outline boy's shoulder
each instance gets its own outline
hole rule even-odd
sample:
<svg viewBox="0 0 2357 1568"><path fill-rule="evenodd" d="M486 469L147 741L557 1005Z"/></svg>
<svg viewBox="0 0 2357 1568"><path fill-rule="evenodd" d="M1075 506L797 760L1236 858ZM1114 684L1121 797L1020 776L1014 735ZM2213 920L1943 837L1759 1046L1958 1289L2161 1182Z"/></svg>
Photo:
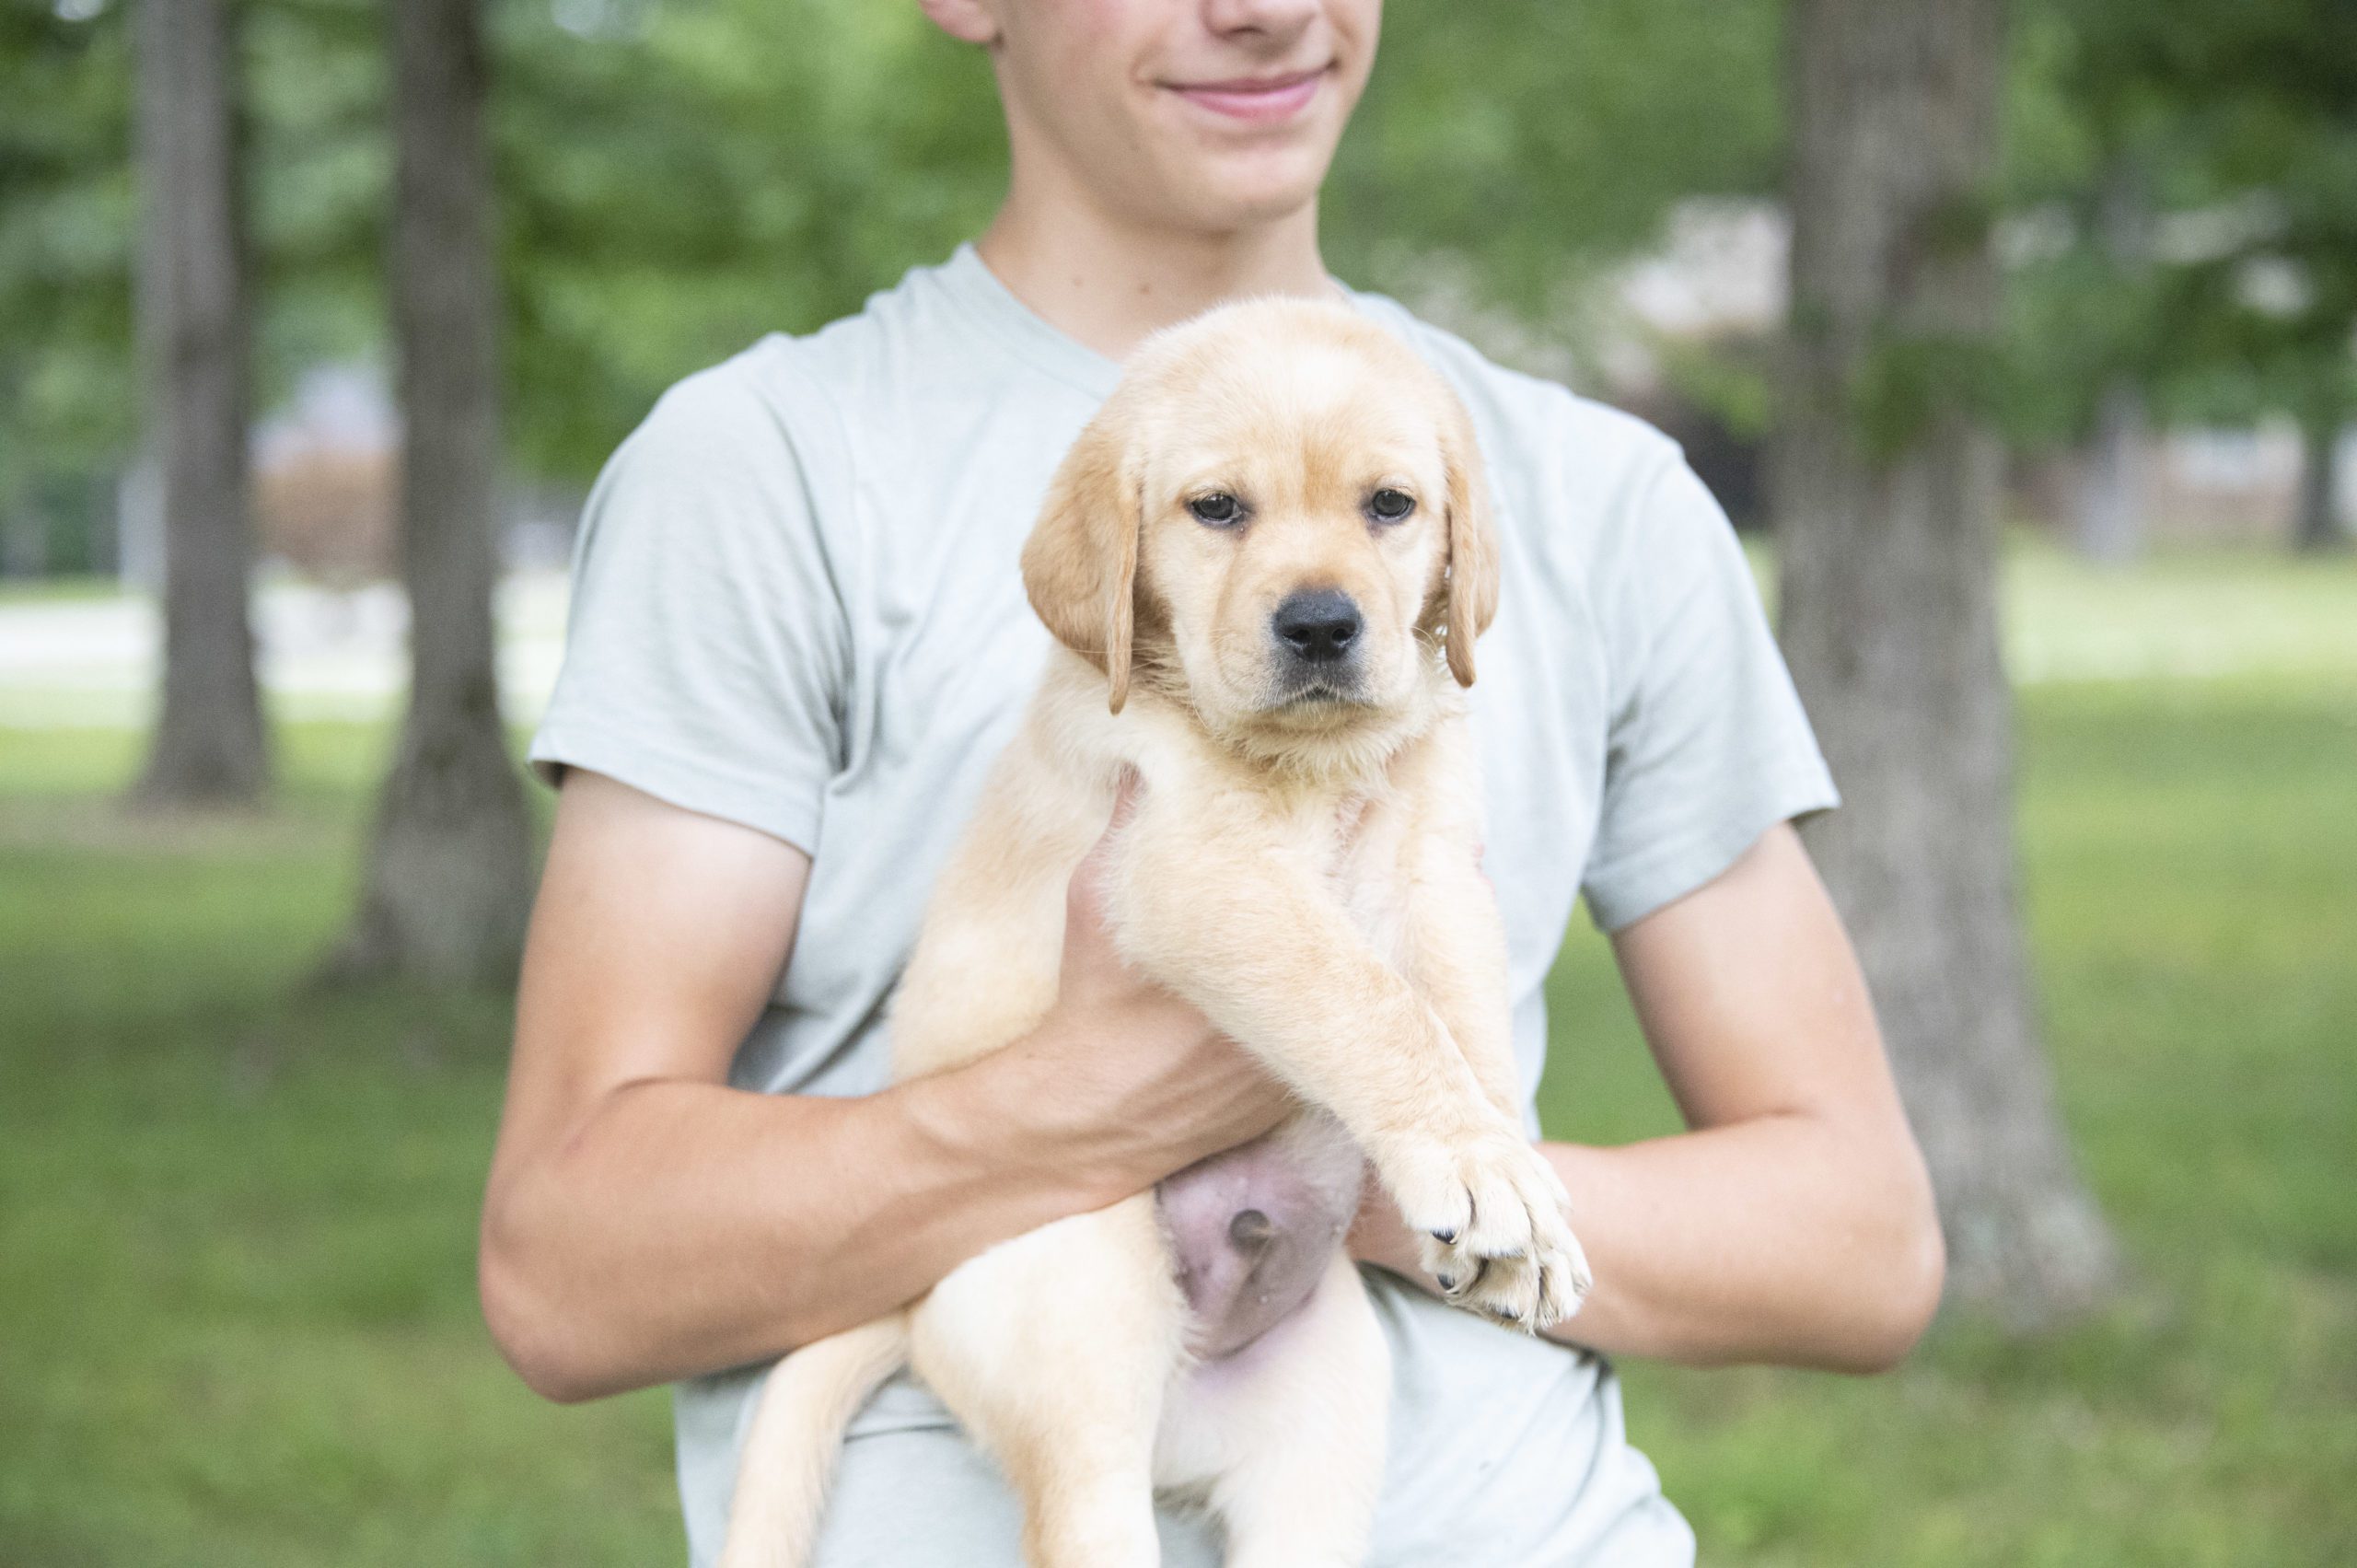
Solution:
<svg viewBox="0 0 2357 1568"><path fill-rule="evenodd" d="M1589 471L1655 471L1684 458L1677 441L1638 416L1572 391L1564 384L1501 365L1457 333L1427 321L1389 296L1358 291L1353 296L1360 306L1411 344L1454 384L1484 436L1506 438L1511 450L1491 453L1492 464L1553 459L1570 461Z"/></svg>
<svg viewBox="0 0 2357 1568"><path fill-rule="evenodd" d="M806 331L768 333L731 357L681 379L658 401L714 420L773 427L800 446L815 442L840 447L862 447L914 424L928 429L958 410L1004 409L1013 401L1045 395L1059 400L1091 390L1088 365L1059 379L1052 354L1042 368L1041 343L1024 341L1009 323L994 319L995 298L981 297L980 263L963 248L946 261L912 266L897 282L868 296L859 309ZM1064 343L1070 356L1086 362L1086 352Z"/></svg>
<svg viewBox="0 0 2357 1568"><path fill-rule="evenodd" d="M1679 443L1641 418L1573 392L1560 383L1500 365L1463 337L1422 319L1388 296L1356 294L1360 306L1406 341L1452 383L1466 404L1480 441L1503 523L1563 568L1568 580L1590 582L1599 574L1611 575L1642 546L1666 487L1691 478Z"/></svg>
<svg viewBox="0 0 2357 1568"><path fill-rule="evenodd" d="M726 358L682 377L664 390L624 447L633 444L790 453L801 461L848 455L857 428L874 419L876 404L895 401L902 382L930 375L938 366L910 348L933 341L938 304L926 298L928 268L917 267L894 285L869 296L861 309L804 332L771 331Z"/></svg>

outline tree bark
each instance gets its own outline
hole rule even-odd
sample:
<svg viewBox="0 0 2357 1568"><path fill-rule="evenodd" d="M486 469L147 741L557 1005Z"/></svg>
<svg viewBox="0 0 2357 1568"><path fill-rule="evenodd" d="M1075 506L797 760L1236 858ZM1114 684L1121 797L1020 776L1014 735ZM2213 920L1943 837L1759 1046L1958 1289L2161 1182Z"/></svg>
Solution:
<svg viewBox="0 0 2357 1568"><path fill-rule="evenodd" d="M2349 542L2339 514L2340 446L2344 429L2339 408L2302 421L2302 460L2295 524L2295 547L2303 552L2321 552L2342 547Z"/></svg>
<svg viewBox="0 0 2357 1568"><path fill-rule="evenodd" d="M229 0L143 0L135 11L136 138L142 192L138 308L149 442L162 487L165 636L159 713L134 800L158 806L242 804L258 799L269 784L269 751L256 679L250 618L247 446L250 320L236 134L235 51Z"/></svg>
<svg viewBox="0 0 2357 1568"><path fill-rule="evenodd" d="M514 977L531 893L531 838L517 771L507 747L496 681L493 610L498 436L497 286L493 250L491 176L484 126L486 78L478 0L401 0L391 6L396 157L389 292L404 436L401 472L402 562L412 612L410 701L394 762L381 795L364 892L353 931L329 966L335 978L401 978L436 983L508 983Z"/></svg>
<svg viewBox="0 0 2357 1568"><path fill-rule="evenodd" d="M2003 26L2001 0L1795 0L1788 42L1793 134L1793 343L1771 479L1782 555L1782 640L1848 804L1810 826L1807 839L1856 940L1938 1192L1950 1258L1950 1296L2027 1327L2056 1320L2096 1303L2114 1278L2115 1253L2100 1214L2074 1171L2035 1022L2015 892L2010 699L2000 659L1996 610L2001 451L1984 419L1937 365L1963 363L1994 333L1998 283L1984 217L1995 161ZM1903 397L1910 354L1925 394L1913 419L1866 403ZM1922 360L1929 344L1963 360Z"/></svg>

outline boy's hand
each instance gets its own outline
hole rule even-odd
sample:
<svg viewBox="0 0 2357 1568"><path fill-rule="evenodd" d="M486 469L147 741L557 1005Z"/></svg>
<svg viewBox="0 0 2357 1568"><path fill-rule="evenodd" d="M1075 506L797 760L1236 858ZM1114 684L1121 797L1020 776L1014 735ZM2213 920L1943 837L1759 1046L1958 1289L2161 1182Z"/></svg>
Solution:
<svg viewBox="0 0 2357 1568"><path fill-rule="evenodd" d="M1134 811L1143 786L1133 779L1124 782L1109 828L1070 881L1058 1000L1037 1029L1001 1053L1004 1067L1035 1086L1030 1117L1045 1115L1087 1167L1100 1170L1113 1202L1205 1156L1261 1135L1295 1109L1290 1094L1246 1050L1218 1032L1191 1006L1131 970L1121 960L1106 925L1103 879L1112 843Z"/></svg>

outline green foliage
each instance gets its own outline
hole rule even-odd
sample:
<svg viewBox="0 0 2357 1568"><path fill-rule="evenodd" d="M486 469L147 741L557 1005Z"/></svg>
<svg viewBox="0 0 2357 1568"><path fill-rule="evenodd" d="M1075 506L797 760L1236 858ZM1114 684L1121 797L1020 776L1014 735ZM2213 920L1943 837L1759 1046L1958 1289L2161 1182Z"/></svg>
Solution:
<svg viewBox="0 0 2357 1568"><path fill-rule="evenodd" d="M1845 390L1849 414L1863 451L1875 461L1892 460L1921 441L1932 425L1944 417L1995 418L2002 411L2007 369L2000 347L1983 334L1887 328L1869 342Z"/></svg>
<svg viewBox="0 0 2357 1568"><path fill-rule="evenodd" d="M500 1092L505 999L308 995L299 981L348 909L350 858L386 732L287 726L284 809L265 821L131 824L109 804L139 759L131 730L0 732L0 1431L15 1437L0 1468L0 1562L29 1568L101 1562L206 1565L619 1564L679 1559L666 1400L653 1393L568 1411L538 1403L495 1359L473 1305L471 1233ZM2135 1261L2133 1298L2105 1320L2028 1348L1953 1324L1891 1379L1628 1366L1630 1429L1700 1530L1707 1560L1741 1568L2197 1564L2336 1568L2356 1555L2357 1213L2347 1202L2347 1131L2357 1120L2347 1044L2357 1036L2357 819L2348 808L2357 739L2357 563L2168 558L2123 576L2043 555L2017 564L2016 599L2084 656L2184 645L2210 663L2204 579L2231 584L2235 638L2262 640L2261 675L2035 685L2025 697L2024 874L2060 1085L2087 1171ZM1598 936L1579 931L1550 982L1556 1040L1543 1109L1561 1134L1621 1142L1676 1126Z"/></svg>
<svg viewBox="0 0 2357 1568"><path fill-rule="evenodd" d="M1004 188L1004 138L986 59L936 32L912 5L841 6L811 0L489 0L513 461L531 474L586 479L666 384L775 330L809 331L981 228ZM2004 332L2003 372L1915 374L1947 349L1905 347L1871 379L1908 394L1971 390L2027 446L2078 438L2102 386L2123 376L2149 385L2165 415L2231 419L2286 407L2323 420L2352 397L2347 348L2357 304L2357 13L2340 0L2038 0L2019 9L2008 86L2006 212L2029 215ZM1779 7L1772 0L1466 0L1449 6L1398 6L1323 203L1329 260L1354 282L1411 294L1442 281L1556 339L1577 336L1567 301L1603 269L1647 244L1681 197L1771 192L1780 178ZM128 290L133 225L124 0L76 0L65 8L20 0L0 11L0 504L122 464L136 433ZM379 0L240 0L248 158L261 312L260 392L266 403L307 364L383 353L381 266L389 167ZM1747 421L1759 412L1759 371L1737 356L1720 366L1689 354L1673 374ZM2106 203L2142 211L2147 227L2221 214L2209 246L2123 247L2106 236ZM1933 246L1983 234L1995 208L1962 213ZM1908 424L1876 405L1875 440Z"/></svg>
<svg viewBox="0 0 2357 1568"><path fill-rule="evenodd" d="M511 4L498 11L496 119L510 308L514 436L528 465L574 476L589 473L671 379L741 349L767 331L807 331L849 311L914 262L938 260L984 225L1004 183L1004 137L985 60L937 32L913 6L835 6L817 0L710 0L706 5L607 10L615 25L585 37L559 26L549 6Z"/></svg>
<svg viewBox="0 0 2357 1568"><path fill-rule="evenodd" d="M1382 287L1411 285L1435 254L1461 261L1486 299L1537 322L1561 308L1566 286L1650 243L1669 206L1683 196L1765 193L1779 180L1782 133L1776 68L1782 10L1770 0L1573 0L1537 6L1512 0L1458 0L1455 5L1390 6L1375 72L1329 183L1323 211L1329 260L1343 276Z"/></svg>
<svg viewBox="0 0 2357 1568"><path fill-rule="evenodd" d="M128 41L119 10L108 8L86 22L64 19L50 6L18 2L0 6L0 511L41 484L122 449L136 430L136 410L129 395L132 181L121 151L129 135Z"/></svg>
<svg viewBox="0 0 2357 1568"><path fill-rule="evenodd" d="M289 389L294 377L319 361L373 356L381 352L384 308L380 263L386 240L391 157L386 127L385 17L376 0L242 0L241 41L250 222L259 337L257 397L265 409Z"/></svg>
<svg viewBox="0 0 2357 1568"><path fill-rule="evenodd" d="M528 472L585 479L668 383L773 331L809 331L981 230L1004 188L1004 134L986 57L939 34L911 4L844 6L808 0L489 0L512 457ZM1342 273L1375 286L1413 288L1441 257L1485 300L1537 319L1558 308L1564 285L1644 242L1678 195L1765 189L1777 160L1773 0L1580 0L1548 7L1471 0L1448 8L1395 6L1371 94L1345 146L1326 205L1330 254ZM21 0L0 17L0 452L41 451L77 470L122 464L137 429L126 287L134 225L122 0L79 22ZM266 404L314 361L382 354L381 263L389 168L381 5L373 0L241 0L247 157L260 314L259 392Z"/></svg>
<svg viewBox="0 0 2357 1568"><path fill-rule="evenodd" d="M2073 439L2084 431L2103 386L2123 377L2144 386L2165 417L2238 422L2280 410L2329 427L2357 406L2357 9L2340 0L2043 0L2023 16L2012 106L2015 199L2044 215L2039 252L2017 277L2010 344L2023 368L2015 433L2026 440Z"/></svg>
<svg viewBox="0 0 2357 1568"><path fill-rule="evenodd" d="M1666 381L1680 399L1719 421L1735 439L1746 442L1764 441L1773 424L1778 396L1774 361L1779 344L1762 335L1741 340L1703 343L1666 337L1655 346Z"/></svg>
<svg viewBox="0 0 2357 1568"><path fill-rule="evenodd" d="M0 516L17 505L87 517L110 508L110 480L131 463L144 420L132 314L139 195L132 157L132 60L127 0L85 0L70 6L16 0L0 8ZM308 364L372 352L381 336L376 277L385 177L377 8L365 0L244 0L235 9L246 103L241 123L258 304L257 394L267 403ZM65 563L93 566L86 548Z"/></svg>

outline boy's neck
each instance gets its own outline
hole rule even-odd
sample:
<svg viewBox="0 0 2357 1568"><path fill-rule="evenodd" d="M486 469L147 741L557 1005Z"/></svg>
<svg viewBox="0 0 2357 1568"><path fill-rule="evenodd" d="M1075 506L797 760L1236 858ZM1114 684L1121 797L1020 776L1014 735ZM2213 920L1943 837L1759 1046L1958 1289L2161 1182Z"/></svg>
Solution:
<svg viewBox="0 0 2357 1568"><path fill-rule="evenodd" d="M1001 283L1049 324L1109 358L1120 359L1150 333L1230 298L1271 294L1313 296L1334 292L1318 249L1316 203L1273 220L1219 233L1146 226L1111 214L1073 193L1054 199L1018 180L989 228L977 242L977 251Z"/></svg>

